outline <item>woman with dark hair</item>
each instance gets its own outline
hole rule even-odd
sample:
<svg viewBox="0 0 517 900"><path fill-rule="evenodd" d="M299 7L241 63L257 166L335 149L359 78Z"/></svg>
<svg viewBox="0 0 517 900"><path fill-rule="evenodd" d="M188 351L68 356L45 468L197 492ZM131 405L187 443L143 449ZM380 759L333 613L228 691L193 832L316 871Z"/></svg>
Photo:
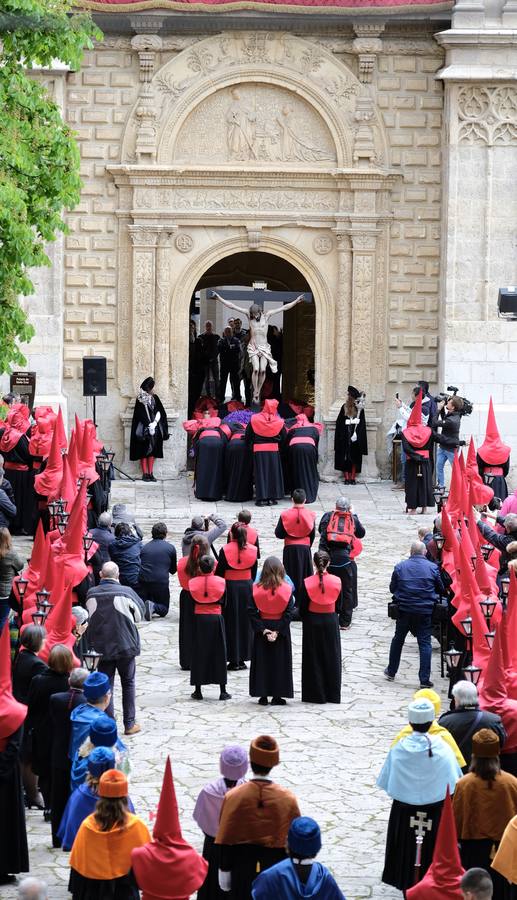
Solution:
<svg viewBox="0 0 517 900"><path fill-rule="evenodd" d="M199 561L202 557L210 554L210 548L207 538L200 534L195 534L191 541L189 555L180 558L177 564L177 572L181 590L179 600L179 660L181 669L185 671L190 670L192 657L192 647L194 620L194 604L189 589L189 580L200 574Z"/></svg>
<svg viewBox="0 0 517 900"><path fill-rule="evenodd" d="M48 669L33 678L30 685L28 699L28 710L26 726L28 733L32 735L32 771L39 776L39 784L45 806L45 819L50 822L52 728L49 714L50 698L53 694L67 691L69 676L74 666L74 657L69 648L61 644L56 644L51 649L48 658Z"/></svg>
<svg viewBox="0 0 517 900"><path fill-rule="evenodd" d="M257 547L248 542L247 530L243 524L234 523L230 530L231 540L220 550L216 574L226 579L226 603L224 612L229 670L246 669L245 661L250 658L250 647L251 639L248 606L252 599L253 583L257 569Z"/></svg>
<svg viewBox="0 0 517 900"><path fill-rule="evenodd" d="M343 472L346 484L356 484L356 475L361 473L363 456L368 456L367 433L364 409L364 395L356 388L349 384L346 401L342 406L336 421L334 446L335 456L334 468Z"/></svg>
<svg viewBox="0 0 517 900"><path fill-rule="evenodd" d="M264 563L259 582L253 586L253 596L249 603L248 609L254 636L250 672L250 696L259 697L258 704L268 705L268 696L272 696L271 705L286 705L286 698L294 697L292 673L292 651L290 629L290 623L294 614L294 606L291 586L286 582L284 565L275 557L268 557Z"/></svg>
<svg viewBox="0 0 517 900"><path fill-rule="evenodd" d="M507 772L501 771L499 755L500 749L499 736L490 729L484 728L473 735L472 742L472 759L469 772L457 782L453 798L453 805L460 850L461 861L464 868L478 867L485 868L492 876L494 887L493 900L506 900L505 879L491 869L491 861L508 823L517 813L517 778Z"/></svg>
<svg viewBox="0 0 517 900"><path fill-rule="evenodd" d="M341 609L342 599L342 586L340 578L327 572L331 556L325 551L317 551L313 557L316 573L304 580L300 601L300 616L303 622L302 655L302 701L316 703L340 703L341 693L341 648L338 616Z"/></svg>
<svg viewBox="0 0 517 900"><path fill-rule="evenodd" d="M225 602L226 583L224 579L213 574L215 562L211 556L205 555L199 559L199 575L189 580L189 590L194 606L194 620L190 684L196 688L191 696L198 701L203 699L201 687L206 684L220 684L220 700L230 699L231 695L226 691L227 675L226 660L227 656L224 621L222 612Z"/></svg>
<svg viewBox="0 0 517 900"><path fill-rule="evenodd" d="M139 900L140 893L131 870L131 851L148 843L152 839L144 821L128 810L128 784L126 776L117 769L109 769L101 775L97 790L99 797L94 813L83 820L73 844L70 859L70 876L68 888L75 900Z"/></svg>
<svg viewBox="0 0 517 900"><path fill-rule="evenodd" d="M131 428L130 445L130 460L140 460L142 472L142 480L146 482L157 482L153 472L155 458L163 458L163 441L169 439L167 416L163 406L158 396L154 394L155 381L150 375L141 383L139 393L135 403Z"/></svg>

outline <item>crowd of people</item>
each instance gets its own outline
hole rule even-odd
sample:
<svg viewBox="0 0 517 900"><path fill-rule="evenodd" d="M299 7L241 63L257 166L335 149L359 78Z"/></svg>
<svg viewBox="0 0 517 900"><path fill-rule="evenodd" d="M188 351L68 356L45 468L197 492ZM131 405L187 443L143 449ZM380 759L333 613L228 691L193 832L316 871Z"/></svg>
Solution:
<svg viewBox="0 0 517 900"><path fill-rule="evenodd" d="M250 511L243 509L230 527L220 516L195 516L183 534L180 554L168 539L167 524L157 521L147 542L132 512L119 503L109 511L109 460L92 422L77 419L68 439L60 414L35 409L33 420L14 402L4 424L0 450L20 455L25 439L40 455L39 467L15 468L3 492L16 511L30 507L34 544L28 564L13 547L9 528L0 528L0 800L11 826L0 846L0 881L7 883L30 868L24 809L39 808L48 822L53 846L70 853L69 889L75 900L114 898L185 898L197 891L200 898L344 897L331 875L315 858L322 846L319 825L302 813L295 796L275 783L270 774L281 758L276 738L264 734L252 741L248 755L240 746L222 748L219 777L202 789L193 814L204 836L203 857L182 838L169 760L152 837L129 797L130 741L138 733L136 663L140 650L140 624L169 615L171 576L180 584L178 664L189 675L193 701L202 701L205 686L218 685L220 701L230 701L230 673L249 668L249 694L261 706L282 706L295 695L290 627L299 621L302 635L301 702L341 703L341 633L350 628L358 599L356 560L366 531L346 496L316 522L302 467L290 466L292 507L280 511L274 536L283 543L282 557L261 557L261 541ZM382 879L413 900L439 897L507 900L517 895L517 696L513 633L517 611L517 494L505 496L508 462L490 403L487 437L477 453L472 441L466 461L458 448L453 454L450 488L431 529L421 528L408 556L393 570L391 615L397 622L384 677L395 680L406 636L414 633L420 649L419 690L409 705L407 725L396 735L376 784L392 798ZM244 428L244 443L251 447L256 497L260 502L282 499L286 488L270 489L283 475L279 447L289 432L268 400ZM407 483L429 480L416 466L425 467L433 429L423 423L423 392L418 389L402 435ZM154 451L164 438L159 403L148 380L142 385L143 435ZM438 636L450 681L451 709L444 712L431 680L431 635ZM365 412L351 386L342 424L357 432ZM113 698L117 674L121 683L123 735L116 726ZM203 447L203 430L225 432L204 417L195 437ZM41 888L28 880L20 885L20 897ZM308 421L293 429L297 438L302 428L316 428ZM146 463L146 480L153 480L152 464ZM353 482L358 468L343 469ZM444 417L456 415L454 403Z"/></svg>

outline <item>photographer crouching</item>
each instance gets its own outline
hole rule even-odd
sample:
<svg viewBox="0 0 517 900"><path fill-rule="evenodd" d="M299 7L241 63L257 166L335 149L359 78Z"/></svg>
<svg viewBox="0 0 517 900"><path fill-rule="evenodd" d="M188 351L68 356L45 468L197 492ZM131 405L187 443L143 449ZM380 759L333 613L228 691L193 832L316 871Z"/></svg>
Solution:
<svg viewBox="0 0 517 900"><path fill-rule="evenodd" d="M464 446L465 442L460 440L459 434L464 407L464 399L454 394L451 398L444 397L437 402L437 413L430 423L433 430L433 439L438 445L436 464L437 485L443 489L445 485L444 467L447 460L452 465L455 452L459 446Z"/></svg>

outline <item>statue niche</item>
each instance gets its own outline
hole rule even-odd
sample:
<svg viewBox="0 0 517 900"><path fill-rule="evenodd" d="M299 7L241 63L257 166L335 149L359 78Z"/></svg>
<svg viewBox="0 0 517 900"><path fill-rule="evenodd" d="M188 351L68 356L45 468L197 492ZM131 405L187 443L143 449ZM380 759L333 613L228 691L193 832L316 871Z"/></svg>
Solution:
<svg viewBox="0 0 517 900"><path fill-rule="evenodd" d="M324 121L312 107L287 89L258 83L245 83L217 91L198 105L189 115L181 128L175 146L174 163L237 163L242 162L260 164L285 163L327 167L337 159L332 136Z"/></svg>

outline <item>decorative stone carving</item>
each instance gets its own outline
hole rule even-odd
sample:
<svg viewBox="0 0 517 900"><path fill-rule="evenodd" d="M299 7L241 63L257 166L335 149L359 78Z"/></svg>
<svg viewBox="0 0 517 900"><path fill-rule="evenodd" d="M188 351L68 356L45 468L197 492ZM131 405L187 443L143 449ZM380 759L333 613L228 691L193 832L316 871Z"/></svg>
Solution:
<svg viewBox="0 0 517 900"><path fill-rule="evenodd" d="M234 87L216 92L199 105L188 117L180 131L176 142L175 162L211 163L215 161L264 163L277 162L324 164L337 160L332 138L324 122L311 107L287 90L263 84L243 84L238 88Z"/></svg>
<svg viewBox="0 0 517 900"><path fill-rule="evenodd" d="M458 94L458 114L459 120L458 143L496 146L513 144L517 142L517 87L509 85L495 87L491 86L469 85L460 88Z"/></svg>
<svg viewBox="0 0 517 900"><path fill-rule="evenodd" d="M333 242L330 236L326 235L317 235L313 241L313 248L315 252L319 255L325 255L331 252L333 248Z"/></svg>
<svg viewBox="0 0 517 900"><path fill-rule="evenodd" d="M247 225L248 250L259 250L262 236L262 226L255 224L251 225Z"/></svg>
<svg viewBox="0 0 517 900"><path fill-rule="evenodd" d="M174 207L178 210L190 211L199 210L234 210L291 211L310 210L335 211L337 207L337 195L330 191L309 191L305 193L295 190L291 191L239 189L228 188L227 190L178 190L174 192L172 200Z"/></svg>
<svg viewBox="0 0 517 900"><path fill-rule="evenodd" d="M335 321L336 325L335 346L335 375L334 396L337 401L343 396L346 386L349 382L350 361L351 325L352 293L352 256L349 236L342 231L336 229L336 239L338 259L338 267Z"/></svg>
<svg viewBox="0 0 517 900"><path fill-rule="evenodd" d="M374 113L373 102L370 96L366 95L358 98L354 119L357 123L354 145L353 156L354 162L360 162L365 161L370 163L374 160L375 154L374 136L371 124L374 117Z"/></svg>
<svg viewBox="0 0 517 900"><path fill-rule="evenodd" d="M182 232L176 236L175 241L175 245L178 250L183 253L186 253L191 251L194 245L194 241L191 235L184 232Z"/></svg>
<svg viewBox="0 0 517 900"><path fill-rule="evenodd" d="M359 69L359 80L363 83L371 83L376 64L377 54L382 53L383 45L380 37L386 25L377 23L368 23L354 22L353 26L356 37L353 43L353 50L358 55Z"/></svg>
<svg viewBox="0 0 517 900"><path fill-rule="evenodd" d="M140 65L140 75L141 89L135 113L137 121L136 147L135 149L137 160L143 161L156 158L156 127L155 122L157 114L153 89L151 84L154 71L156 53L161 50L162 44L161 38L155 34L138 34L131 39L132 48L138 52Z"/></svg>
<svg viewBox="0 0 517 900"><path fill-rule="evenodd" d="M154 375L157 385L157 393L165 404L169 403L170 395L169 347L170 343L170 297L172 277L171 252L171 245L174 229L165 229L159 233L156 255L156 283L154 325ZM178 245L178 238L182 236L191 239L190 235L184 234L176 237L175 244Z"/></svg>

